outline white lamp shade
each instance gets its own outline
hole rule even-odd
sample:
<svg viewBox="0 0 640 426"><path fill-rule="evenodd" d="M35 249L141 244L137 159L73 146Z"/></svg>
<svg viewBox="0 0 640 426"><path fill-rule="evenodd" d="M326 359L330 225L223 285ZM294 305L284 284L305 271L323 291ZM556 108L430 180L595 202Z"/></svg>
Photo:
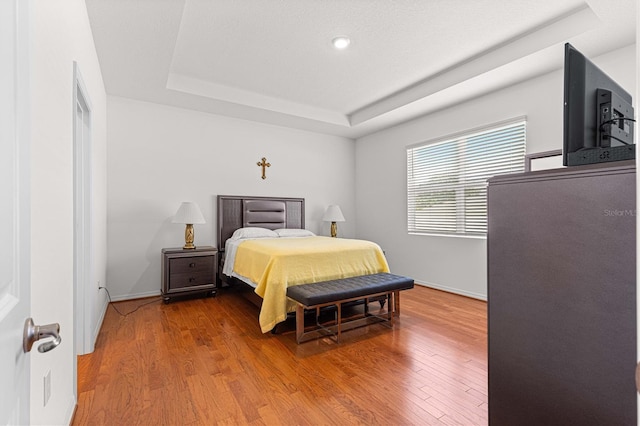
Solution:
<svg viewBox="0 0 640 426"><path fill-rule="evenodd" d="M338 205L329 205L323 216L323 221L328 222L344 222L345 220L340 208Z"/></svg>
<svg viewBox="0 0 640 426"><path fill-rule="evenodd" d="M173 223L192 224L202 224L206 223L204 218L197 204L193 202L183 202L180 206L172 221Z"/></svg>

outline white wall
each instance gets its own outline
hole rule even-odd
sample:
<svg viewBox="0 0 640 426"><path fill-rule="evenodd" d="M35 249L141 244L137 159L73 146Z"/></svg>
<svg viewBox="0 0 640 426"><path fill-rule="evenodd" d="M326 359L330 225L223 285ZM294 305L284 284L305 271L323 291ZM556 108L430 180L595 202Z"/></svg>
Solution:
<svg viewBox="0 0 640 426"><path fill-rule="evenodd" d="M320 221L327 204L340 204L347 221L339 225L340 234L347 237L355 236L354 167L354 142L349 139L262 124L122 98L108 96L108 253L107 286L114 300L160 294L161 248L180 247L184 244L184 225L170 223L182 201L195 201L200 207L207 223L195 226L195 245L216 245L215 204L217 195L237 195L302 197L306 198L306 228L320 234L329 235L328 225ZM255 164L265 156L272 166L267 171L267 180L261 180L261 169Z"/></svg>
<svg viewBox="0 0 640 426"><path fill-rule="evenodd" d="M419 283L457 293L479 298L486 299L486 239L414 235L407 235L406 164L406 146L428 141L466 130L485 126L519 116L527 116L527 154L562 148L563 86L563 74L560 70L411 121L356 140L356 184L357 236L378 242L386 251L392 272L411 276ZM635 94L635 75L636 69L635 46L629 46L592 60L631 93Z"/></svg>
<svg viewBox="0 0 640 426"><path fill-rule="evenodd" d="M94 210L93 225L94 251L93 278L104 282L106 275L106 96L84 1L80 0L33 1L32 12L32 37L31 88L32 92L31 191L31 280L32 316L37 324L60 323L62 342L58 348L43 355L34 349L31 353L31 424L69 424L75 404L75 354L73 328L73 126L73 60L78 62L93 105L93 196ZM92 328L96 329L99 318L106 307L106 298L98 293L96 284L92 298L95 308L90 319ZM46 407L43 407L43 376L51 370L51 397Z"/></svg>

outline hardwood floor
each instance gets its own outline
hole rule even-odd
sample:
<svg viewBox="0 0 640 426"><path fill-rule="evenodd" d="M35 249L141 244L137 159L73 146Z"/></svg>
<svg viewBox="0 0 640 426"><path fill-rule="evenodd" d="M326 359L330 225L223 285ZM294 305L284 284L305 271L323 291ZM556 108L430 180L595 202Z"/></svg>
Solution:
<svg viewBox="0 0 640 426"><path fill-rule="evenodd" d="M261 334L257 321L258 309L233 290L222 292L216 298L190 299L164 304L158 300L123 318L109 306L94 352L78 358L78 405L73 425L95 424L254 424L258 425L379 424L487 425L487 378L486 303L419 286L401 294L402 314L393 329L377 324L344 333L340 345L326 339L296 345L293 323L286 325L283 335ZM145 300L116 303L120 311L127 312L142 304Z"/></svg>

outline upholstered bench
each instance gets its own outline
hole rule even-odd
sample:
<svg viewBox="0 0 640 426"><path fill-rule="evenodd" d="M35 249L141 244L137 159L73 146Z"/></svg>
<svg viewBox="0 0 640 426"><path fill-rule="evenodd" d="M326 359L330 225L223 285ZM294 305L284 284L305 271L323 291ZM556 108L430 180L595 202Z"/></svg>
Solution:
<svg viewBox="0 0 640 426"><path fill-rule="evenodd" d="M294 286L287 288L287 296L297 303L296 312L296 337L298 344L310 339L305 339L311 336L320 337L332 334L339 343L341 331L382 321L393 327L393 316L399 316L400 311L399 298L399 291L414 288L414 280L410 278L387 273L379 273ZM342 323L342 303L364 300L364 316L357 319ZM335 306L337 318L334 325L327 327L319 323L320 307ZM369 313L368 304L369 299L383 296L388 302L385 315L374 315ZM316 327L310 331L305 331L304 315L306 310L316 309Z"/></svg>

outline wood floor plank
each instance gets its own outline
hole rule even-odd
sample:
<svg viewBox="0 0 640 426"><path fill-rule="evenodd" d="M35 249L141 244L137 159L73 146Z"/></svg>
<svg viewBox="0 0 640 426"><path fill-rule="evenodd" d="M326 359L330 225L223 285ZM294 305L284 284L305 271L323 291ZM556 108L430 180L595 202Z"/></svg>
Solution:
<svg viewBox="0 0 640 426"><path fill-rule="evenodd" d="M187 424L191 425L230 424L270 425L367 424L487 425L487 372L486 303L420 286L402 293L402 314L392 329L376 324L345 332L339 345L327 338L296 345L293 321L280 325L281 334L261 334L258 323L258 310L233 289L219 292L218 297L187 299L166 304L150 299L115 303L120 312L133 312L123 318L109 306L94 352L78 358L78 405L73 424Z"/></svg>

